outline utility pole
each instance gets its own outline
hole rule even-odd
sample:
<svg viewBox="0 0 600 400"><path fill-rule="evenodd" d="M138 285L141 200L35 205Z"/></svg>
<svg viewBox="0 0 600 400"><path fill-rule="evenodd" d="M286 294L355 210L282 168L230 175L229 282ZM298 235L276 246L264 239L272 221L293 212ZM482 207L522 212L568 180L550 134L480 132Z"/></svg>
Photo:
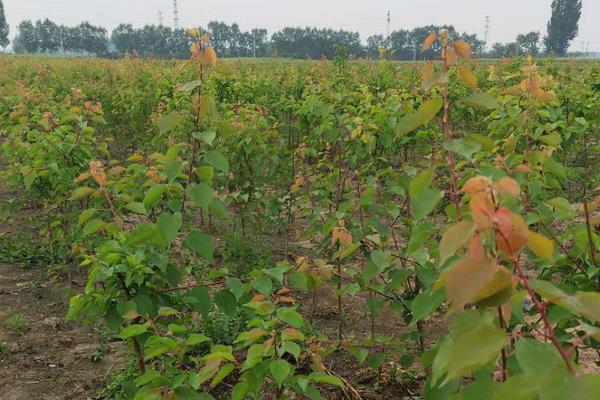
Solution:
<svg viewBox="0 0 600 400"><path fill-rule="evenodd" d="M173 12L174 24L174 28L175 30L179 29L179 20L178 7L177 0L173 0Z"/></svg>
<svg viewBox="0 0 600 400"><path fill-rule="evenodd" d="M484 48L487 48L488 46L488 40L489 30L490 26L491 18L490 16L485 16L484 31L484 44L485 42Z"/></svg>
<svg viewBox="0 0 600 400"><path fill-rule="evenodd" d="M163 15L162 11L158 11L158 22L159 26L163 26Z"/></svg>

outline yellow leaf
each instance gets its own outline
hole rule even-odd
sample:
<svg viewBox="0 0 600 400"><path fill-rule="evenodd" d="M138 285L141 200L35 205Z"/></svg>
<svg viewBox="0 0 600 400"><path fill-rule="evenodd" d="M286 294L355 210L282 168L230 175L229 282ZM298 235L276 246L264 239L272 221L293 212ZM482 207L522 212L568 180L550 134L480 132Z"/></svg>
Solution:
<svg viewBox="0 0 600 400"><path fill-rule="evenodd" d="M471 239L471 237L475 230L475 227L472 221L466 220L462 220L448 229L442 237L440 244L440 252L441 262L443 263L467 242Z"/></svg>
<svg viewBox="0 0 600 400"><path fill-rule="evenodd" d="M471 53L471 47L468 43L463 40L457 40L455 41L454 42L454 49L459 57L461 57L466 59L470 59Z"/></svg>
<svg viewBox="0 0 600 400"><path fill-rule="evenodd" d="M532 231L528 231L527 235L528 241L527 245L533 253L540 257L547 258L551 258L554 252L554 245L552 241L548 238L541 234Z"/></svg>
<svg viewBox="0 0 600 400"><path fill-rule="evenodd" d="M458 73L460 77L467 86L472 89L476 89L478 81L476 76L475 75L469 68L465 67L459 67L458 69Z"/></svg>
<svg viewBox="0 0 600 400"><path fill-rule="evenodd" d="M456 53L454 48L450 46L446 46L446 47L443 52L443 58L445 58L448 65L452 65L456 64Z"/></svg>
<svg viewBox="0 0 600 400"><path fill-rule="evenodd" d="M513 287L513 276L507 269L483 257L478 258L470 258L462 260L456 263L445 275L447 297L452 305L452 310L455 311L460 309L466 305L475 303L489 299L498 294L504 292Z"/></svg>
<svg viewBox="0 0 600 400"><path fill-rule="evenodd" d="M209 66L213 66L216 64L217 60L217 56L215 50L212 48L205 48L204 53L200 55L199 56L199 60L201 64L202 65Z"/></svg>
<svg viewBox="0 0 600 400"><path fill-rule="evenodd" d="M433 32L428 35L423 43L422 47L422 51L424 51L430 48L434 41L436 40L437 36L435 32Z"/></svg>
<svg viewBox="0 0 600 400"><path fill-rule="evenodd" d="M434 62L429 60L423 69L421 78L424 81L428 80L433 75L434 67Z"/></svg>

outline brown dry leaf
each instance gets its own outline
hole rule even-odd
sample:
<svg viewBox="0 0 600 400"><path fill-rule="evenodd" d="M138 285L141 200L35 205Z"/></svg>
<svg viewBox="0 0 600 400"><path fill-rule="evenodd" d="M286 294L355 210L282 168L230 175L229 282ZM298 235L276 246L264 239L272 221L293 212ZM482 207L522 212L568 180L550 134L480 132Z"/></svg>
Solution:
<svg viewBox="0 0 600 400"><path fill-rule="evenodd" d="M266 299L264 295L260 294L257 294L252 297L251 302L261 302L265 300Z"/></svg>
<svg viewBox="0 0 600 400"><path fill-rule="evenodd" d="M468 43L463 40L458 40L454 41L454 48L458 56L466 59L470 59L471 53L471 47Z"/></svg>
<svg viewBox="0 0 600 400"><path fill-rule="evenodd" d="M339 242L342 247L349 245L352 243L352 236L345 228L341 227L335 227L332 231L332 245L334 245Z"/></svg>
<svg viewBox="0 0 600 400"><path fill-rule="evenodd" d="M287 288L280 288L276 293L276 295L284 296L285 295L289 295L287 294L291 293L291 289Z"/></svg>
<svg viewBox="0 0 600 400"><path fill-rule="evenodd" d="M436 40L437 36L435 32L433 32L428 35L423 43L422 47L422 51L424 51L430 48L434 41Z"/></svg>
<svg viewBox="0 0 600 400"><path fill-rule="evenodd" d="M76 183L80 183L88 179L91 175L89 172L85 172L87 173L83 173L77 177L75 181Z"/></svg>

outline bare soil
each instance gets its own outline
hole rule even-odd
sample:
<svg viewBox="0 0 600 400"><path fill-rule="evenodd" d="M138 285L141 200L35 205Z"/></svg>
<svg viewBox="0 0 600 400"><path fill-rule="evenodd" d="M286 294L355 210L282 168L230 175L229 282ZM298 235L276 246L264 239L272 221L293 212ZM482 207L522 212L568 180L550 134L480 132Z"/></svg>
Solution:
<svg viewBox="0 0 600 400"><path fill-rule="evenodd" d="M119 358L114 353L110 353L100 362L91 362L91 356L98 344L97 333L90 327L65 322L68 300L72 292L73 284L56 283L49 279L41 269L24 269L14 266L0 265L0 314L0 342L6 343L0 354L0 400L39 400L94 399L102 387L105 377L118 366ZM28 328L20 333L7 327L5 312L8 307L26 319Z"/></svg>

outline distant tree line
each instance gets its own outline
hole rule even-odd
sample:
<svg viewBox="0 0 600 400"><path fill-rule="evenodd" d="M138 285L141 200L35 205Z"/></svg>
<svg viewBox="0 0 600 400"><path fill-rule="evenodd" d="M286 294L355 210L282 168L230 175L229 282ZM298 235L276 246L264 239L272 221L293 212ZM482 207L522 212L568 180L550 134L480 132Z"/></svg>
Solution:
<svg viewBox="0 0 600 400"><path fill-rule="evenodd" d="M488 47L485 42L473 34L458 31L452 26L427 25L409 30L402 29L393 32L387 37L374 35L367 38L366 45L362 44L359 33L342 30L288 27L269 35L266 29L254 29L243 32L236 23L230 25L213 20L204 30L200 26L200 31L208 33L212 44L220 57L264 57L275 56L292 58L333 59L336 46L342 46L347 54L356 58L362 57L379 58L381 49L385 49L386 58L396 60L413 60L432 59L440 52L439 41L425 52L420 52L421 45L429 33L445 28L454 39L462 39L470 43L473 53L481 57L511 57L526 54L537 55L541 50L541 32L531 32L519 35L513 43L495 43ZM46 54L71 53L117 57L130 54L139 56L169 59L184 59L190 56L191 37L184 29L174 29L160 25L148 25L141 28L134 27L130 24L121 24L112 31L110 38L106 29L85 22L73 27L63 26L46 19L34 22L24 21L19 24L13 46L16 53L42 53ZM547 52L557 55L564 55L578 31L578 23L581 13L581 0L552 0L552 15L547 27L548 32L543 41ZM0 46L7 46L8 27L0 0Z"/></svg>

